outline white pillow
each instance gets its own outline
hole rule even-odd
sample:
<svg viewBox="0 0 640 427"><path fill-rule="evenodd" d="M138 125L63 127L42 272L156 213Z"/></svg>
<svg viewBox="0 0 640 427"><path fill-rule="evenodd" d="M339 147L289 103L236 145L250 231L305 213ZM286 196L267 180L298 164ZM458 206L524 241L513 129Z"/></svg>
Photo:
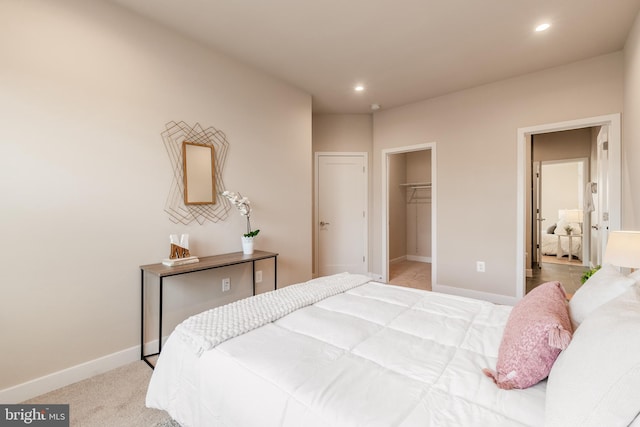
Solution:
<svg viewBox="0 0 640 427"><path fill-rule="evenodd" d="M627 277L631 278L638 284L640 284L640 269L637 269L637 270L627 276Z"/></svg>
<svg viewBox="0 0 640 427"><path fill-rule="evenodd" d="M547 383L545 421L545 427L569 427L573 426L588 427L625 427L632 423L640 412L640 324L640 287L634 286L620 296L597 309L586 319L575 333L569 346L560 354L551 370Z"/></svg>
<svg viewBox="0 0 640 427"><path fill-rule="evenodd" d="M569 312L574 330L577 329L581 322L594 310L603 304L622 294L630 287L635 284L635 280L620 273L616 268L609 264L606 264L590 277L574 294L569 303Z"/></svg>

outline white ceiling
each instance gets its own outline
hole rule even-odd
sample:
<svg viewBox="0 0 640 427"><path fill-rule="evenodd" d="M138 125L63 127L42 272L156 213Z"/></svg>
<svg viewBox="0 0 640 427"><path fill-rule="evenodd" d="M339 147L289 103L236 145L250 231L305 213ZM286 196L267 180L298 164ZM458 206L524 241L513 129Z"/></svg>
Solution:
<svg viewBox="0 0 640 427"><path fill-rule="evenodd" d="M211 46L216 50L277 77L311 94L313 99L313 111L320 113L368 113L373 102L385 109L463 89L620 50L640 7L640 0L278 0L111 0ZM545 20L552 24L551 29L543 33L534 33L534 27ZM360 82L367 88L363 93L355 93L352 88Z"/></svg>

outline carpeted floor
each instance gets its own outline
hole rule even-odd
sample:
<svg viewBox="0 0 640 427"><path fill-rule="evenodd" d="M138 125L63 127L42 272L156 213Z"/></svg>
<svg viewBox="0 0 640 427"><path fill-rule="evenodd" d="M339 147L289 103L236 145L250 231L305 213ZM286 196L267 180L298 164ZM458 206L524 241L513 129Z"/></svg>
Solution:
<svg viewBox="0 0 640 427"><path fill-rule="evenodd" d="M144 361L138 361L37 397L29 400L24 403L41 404L70 404L70 427L180 427L169 416L165 411L147 408L144 403L148 384L152 371Z"/></svg>
<svg viewBox="0 0 640 427"><path fill-rule="evenodd" d="M178 423L171 419L166 420L166 421L156 425L155 427L180 427L180 425Z"/></svg>

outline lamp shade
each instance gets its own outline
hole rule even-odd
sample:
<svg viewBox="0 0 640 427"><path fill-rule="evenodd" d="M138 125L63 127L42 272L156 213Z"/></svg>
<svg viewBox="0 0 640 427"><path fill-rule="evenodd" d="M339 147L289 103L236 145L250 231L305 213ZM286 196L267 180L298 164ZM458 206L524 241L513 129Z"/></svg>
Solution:
<svg viewBox="0 0 640 427"><path fill-rule="evenodd" d="M632 268L636 268L640 267L640 231L611 231L609 234L603 261L619 267Z"/></svg>
<svg viewBox="0 0 640 427"><path fill-rule="evenodd" d="M582 223L583 221L583 212L582 210L574 209L570 209L566 210L561 210L560 213L559 217L570 223Z"/></svg>

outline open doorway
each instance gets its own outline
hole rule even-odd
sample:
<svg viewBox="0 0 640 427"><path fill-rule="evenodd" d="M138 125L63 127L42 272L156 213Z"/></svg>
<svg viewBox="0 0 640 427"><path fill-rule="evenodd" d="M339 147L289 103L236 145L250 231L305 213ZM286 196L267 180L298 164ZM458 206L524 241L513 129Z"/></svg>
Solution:
<svg viewBox="0 0 640 427"><path fill-rule="evenodd" d="M430 290L435 276L434 262L435 234L435 167L435 144L421 145L383 151L383 259L383 280L392 284L422 289Z"/></svg>
<svg viewBox="0 0 640 427"><path fill-rule="evenodd" d="M539 253L541 222L545 218L536 206L540 196L536 189L540 181L536 179L536 164L533 151L536 141L548 135L555 133L567 135L565 131L575 131L589 134L589 148L588 155L564 154L565 158L587 157L588 161L586 176L590 179L579 192L583 195L582 206L571 210L579 214L568 222L581 223L582 261L574 275L579 287L579 278L584 267L598 265L602 251L606 244L609 229L620 229L621 195L620 156L621 145L620 128L620 114L608 115L518 129L518 245L522 252L517 258L517 274L516 297L520 298L538 282L553 280L567 281L558 271L550 271L549 275L533 278L533 274L540 271L536 267L540 259L536 257ZM557 150L566 149L562 144L556 143L553 147ZM559 222L563 213L559 212L552 220ZM589 195L594 206L588 207ZM563 240L578 240L577 236ZM557 243L561 238L555 237Z"/></svg>
<svg viewBox="0 0 640 427"><path fill-rule="evenodd" d="M541 264L578 265L590 266L590 215L586 214L589 206L593 206L593 196L589 179L590 162L588 158L539 161L534 158L533 170L535 182L532 207L536 221L532 224L536 228L532 234L532 265L541 269Z"/></svg>
<svg viewBox="0 0 640 427"><path fill-rule="evenodd" d="M585 194L590 180L590 169L597 169L597 161L594 155L597 135L601 129L597 126L531 135L531 208L530 219L531 235L529 251L531 258L530 274L527 275L527 292L531 291L534 287L547 281L556 280L560 281L568 293L574 293L581 284L581 276L590 265L590 227L591 221L588 206L592 206L592 194Z"/></svg>

